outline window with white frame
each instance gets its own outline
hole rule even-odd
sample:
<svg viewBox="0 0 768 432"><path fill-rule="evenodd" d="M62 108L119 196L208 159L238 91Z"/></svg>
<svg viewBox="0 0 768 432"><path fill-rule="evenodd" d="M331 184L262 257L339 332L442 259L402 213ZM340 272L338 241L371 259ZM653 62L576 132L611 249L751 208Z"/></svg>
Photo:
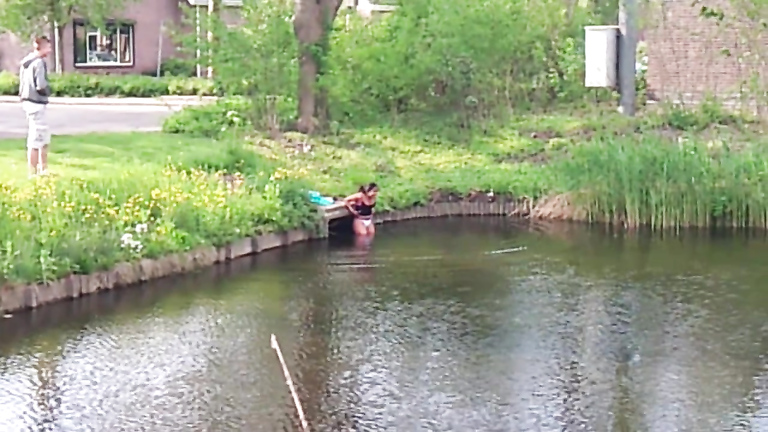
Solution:
<svg viewBox="0 0 768 432"><path fill-rule="evenodd" d="M79 67L90 66L132 66L134 62L134 28L133 24L112 22L100 28L81 21L75 21L74 26L74 52L75 66Z"/></svg>

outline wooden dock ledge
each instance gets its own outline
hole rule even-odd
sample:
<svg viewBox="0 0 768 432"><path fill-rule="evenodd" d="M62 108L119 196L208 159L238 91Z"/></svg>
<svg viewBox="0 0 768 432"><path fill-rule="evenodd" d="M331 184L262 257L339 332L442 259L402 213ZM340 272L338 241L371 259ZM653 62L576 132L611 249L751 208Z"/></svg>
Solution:
<svg viewBox="0 0 768 432"><path fill-rule="evenodd" d="M326 223L336 219L346 217L351 215L351 213L343 201L338 201L333 204L326 206L319 206L323 214L323 217Z"/></svg>

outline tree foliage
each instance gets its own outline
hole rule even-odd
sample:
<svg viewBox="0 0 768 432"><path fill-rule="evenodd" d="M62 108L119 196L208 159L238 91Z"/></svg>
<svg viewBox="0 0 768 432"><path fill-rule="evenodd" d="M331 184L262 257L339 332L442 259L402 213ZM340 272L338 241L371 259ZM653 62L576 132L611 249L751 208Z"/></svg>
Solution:
<svg viewBox="0 0 768 432"><path fill-rule="evenodd" d="M47 1L25 0L0 0L0 30L8 31L23 37L27 37L37 33L44 32L51 24L56 23L60 26L65 26L70 23L76 14L98 25L118 11L130 0L63 0Z"/></svg>
<svg viewBox="0 0 768 432"><path fill-rule="evenodd" d="M331 52L329 86L332 90L336 118L353 118L362 114L421 112L462 112L470 116L491 116L502 111L524 109L583 98L586 93L583 83L583 26L594 19L589 9L577 8L570 13L560 0L552 1L487 0L482 2L470 0L411 0L402 2L397 11L373 24L352 18L353 25L335 32ZM367 113L359 111L360 106L367 107Z"/></svg>
<svg viewBox="0 0 768 432"><path fill-rule="evenodd" d="M457 115L464 124L521 110L545 107L555 103L594 100L594 93L583 87L583 25L600 23L603 8L566 4L561 0L541 0L532 3L524 0L402 0L394 12L364 20L353 11L335 9L338 1L330 0L326 10L318 0L245 0L243 25L234 28L218 27L221 43L215 47L217 76L226 93L248 93L266 101L268 94L284 101L281 115L287 116L291 103L300 121L310 113L321 119L327 113L333 121L350 122L378 120L416 113ZM306 98L308 93L313 97L313 110L303 107L298 99ZM314 107L326 105L326 113ZM306 79L312 77L311 92ZM306 71L308 58L313 62Z"/></svg>

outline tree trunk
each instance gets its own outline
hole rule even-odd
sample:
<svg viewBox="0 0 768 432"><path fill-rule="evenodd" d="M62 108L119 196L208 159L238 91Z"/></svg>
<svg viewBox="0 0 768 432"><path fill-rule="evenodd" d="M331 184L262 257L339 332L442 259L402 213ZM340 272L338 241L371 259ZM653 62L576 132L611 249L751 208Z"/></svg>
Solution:
<svg viewBox="0 0 768 432"><path fill-rule="evenodd" d="M316 104L315 86L318 70L317 62L312 53L306 51L300 54L300 62L298 92L298 114L297 131L304 133L311 133L315 125L315 102Z"/></svg>
<svg viewBox="0 0 768 432"><path fill-rule="evenodd" d="M330 112L328 90L324 85L316 91L315 104L315 116L318 120L318 124L325 128L329 125L330 119Z"/></svg>
<svg viewBox="0 0 768 432"><path fill-rule="evenodd" d="M303 133L310 133L315 128L317 110L316 103L324 101L323 95L318 94L317 81L320 70L318 59L328 53L321 53L318 45L329 30L330 26L337 14L342 0L295 0L294 32L299 43L299 58L300 62L298 92L298 115L297 130ZM327 110L327 103L321 103L322 116L323 121Z"/></svg>

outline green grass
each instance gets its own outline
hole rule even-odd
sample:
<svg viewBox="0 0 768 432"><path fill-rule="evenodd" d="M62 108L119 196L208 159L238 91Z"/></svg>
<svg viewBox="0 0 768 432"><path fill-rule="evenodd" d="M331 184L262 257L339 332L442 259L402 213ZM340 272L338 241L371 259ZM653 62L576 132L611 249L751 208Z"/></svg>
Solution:
<svg viewBox="0 0 768 432"><path fill-rule="evenodd" d="M482 189L518 195L539 195L545 186L540 161L531 158L546 150L540 139L532 138L522 128L534 129L547 126L548 118L530 117L526 123L519 122L514 128L496 129L492 135L459 140L411 128L374 127L341 132L337 135L320 139L311 139L312 151L306 154L294 155L290 146L268 140L247 141L230 137L218 140L159 133L109 134L94 134L75 136L57 136L53 138L49 160L50 170L56 176L92 179L107 177L134 169L155 167L159 171L170 162L192 167L212 163L215 168L232 170L236 158L247 159L255 153L257 160L251 162L246 174L283 167L288 176L301 178L324 193L339 195L351 193L361 184L370 181L377 181L388 190L384 197L384 205L403 206L422 201L430 191L437 188L460 192ZM0 172L0 182L26 178L25 152L22 140L0 140L0 164L8 168ZM306 137L286 135L293 141L304 141ZM245 143L245 154L240 150Z"/></svg>
<svg viewBox="0 0 768 432"><path fill-rule="evenodd" d="M175 134L100 134L54 137L50 159L51 172L61 177L102 178L139 168L160 170L170 162L188 168L221 169L253 175L282 168L277 176L296 178L328 195L346 195L365 182L376 181L385 189L382 198L384 207L403 207L423 202L436 189L459 193L479 190L535 198L558 193L573 193L594 220L620 220L630 225L649 224L657 226L710 224L714 214L737 211L743 213L747 196L754 201L762 192L758 146L762 137L742 128L721 127L690 134L686 146L680 147L676 142L685 133L668 128L669 118L651 114L630 119L610 109L596 109L520 116L480 133L460 130L439 119L417 119L394 126L377 126L341 131L331 136L309 139L312 152L295 154L294 144L306 141L307 137L288 134L282 144L266 139L221 138L198 138ZM0 181L26 177L22 140L0 141L0 163L7 168L0 173ZM726 181L733 176L756 190L736 194L737 188L702 186L712 181ZM682 193L688 202L696 196L696 210L675 211ZM685 183L690 176L700 178L694 186ZM708 150L714 142L719 156ZM731 216L731 223L735 222L746 216ZM733 196L721 196L724 189Z"/></svg>
<svg viewBox="0 0 768 432"><path fill-rule="evenodd" d="M0 283L48 280L75 272L86 273L108 268L121 261L160 256L204 245L219 245L245 235L311 225L315 220L304 191L311 188L335 197L350 194L363 184L374 180L381 185L380 209L403 208L427 202L435 191L465 194L474 191L489 191L518 198L569 197L572 205L555 209L561 218L583 213L590 221L619 223L628 227L647 225L657 229L715 225L768 228L768 147L763 135L743 125L704 127L694 118L695 132L675 130L664 117L650 116L628 119L611 112L532 115L510 119L506 124L470 132L445 123L424 121L420 127L403 124L343 130L322 138L286 133L280 141L234 133L219 139L193 137L177 134L102 134L54 137L50 159L51 179L27 180L22 140L0 140L0 267ZM230 190L217 175L222 171L244 174L236 179L240 187ZM126 248L121 237L127 234L140 239L143 249ZM310 151L296 151L304 142L309 144Z"/></svg>
<svg viewBox="0 0 768 432"><path fill-rule="evenodd" d="M170 161L181 161L191 157L201 158L214 157L221 152L221 147L211 146L211 140L152 133L124 133L120 134L92 134L73 136L53 136L49 158L52 174L67 177L95 178L120 172L129 171L133 168L140 167L155 166L160 170ZM0 172L0 182L15 179L25 178L27 172L24 140L23 139L0 140L0 166L5 167Z"/></svg>
<svg viewBox="0 0 768 432"><path fill-rule="evenodd" d="M299 199L290 180L278 182L269 179L271 163L230 143L160 134L102 134L53 138L50 165L52 176L28 180L24 161L26 153L20 140L0 141L0 163L5 167L0 173L0 285L53 280L73 273L86 274L111 268L117 263L187 251L200 246L219 246L236 239L260 233L313 226L316 218L307 202ZM241 159L249 161L244 167L251 171L260 166L267 172L244 179L235 176L225 183L215 174L219 168L238 167Z"/></svg>
<svg viewBox="0 0 768 432"><path fill-rule="evenodd" d="M735 144L721 140L703 140L690 136L680 142L663 141L658 138L642 136L635 140L596 141L573 149L571 157L559 164L562 184L566 190L579 196L581 205L587 208L593 221L618 222L630 226L648 225L656 229L668 228L724 226L768 228L768 157L764 141Z"/></svg>

